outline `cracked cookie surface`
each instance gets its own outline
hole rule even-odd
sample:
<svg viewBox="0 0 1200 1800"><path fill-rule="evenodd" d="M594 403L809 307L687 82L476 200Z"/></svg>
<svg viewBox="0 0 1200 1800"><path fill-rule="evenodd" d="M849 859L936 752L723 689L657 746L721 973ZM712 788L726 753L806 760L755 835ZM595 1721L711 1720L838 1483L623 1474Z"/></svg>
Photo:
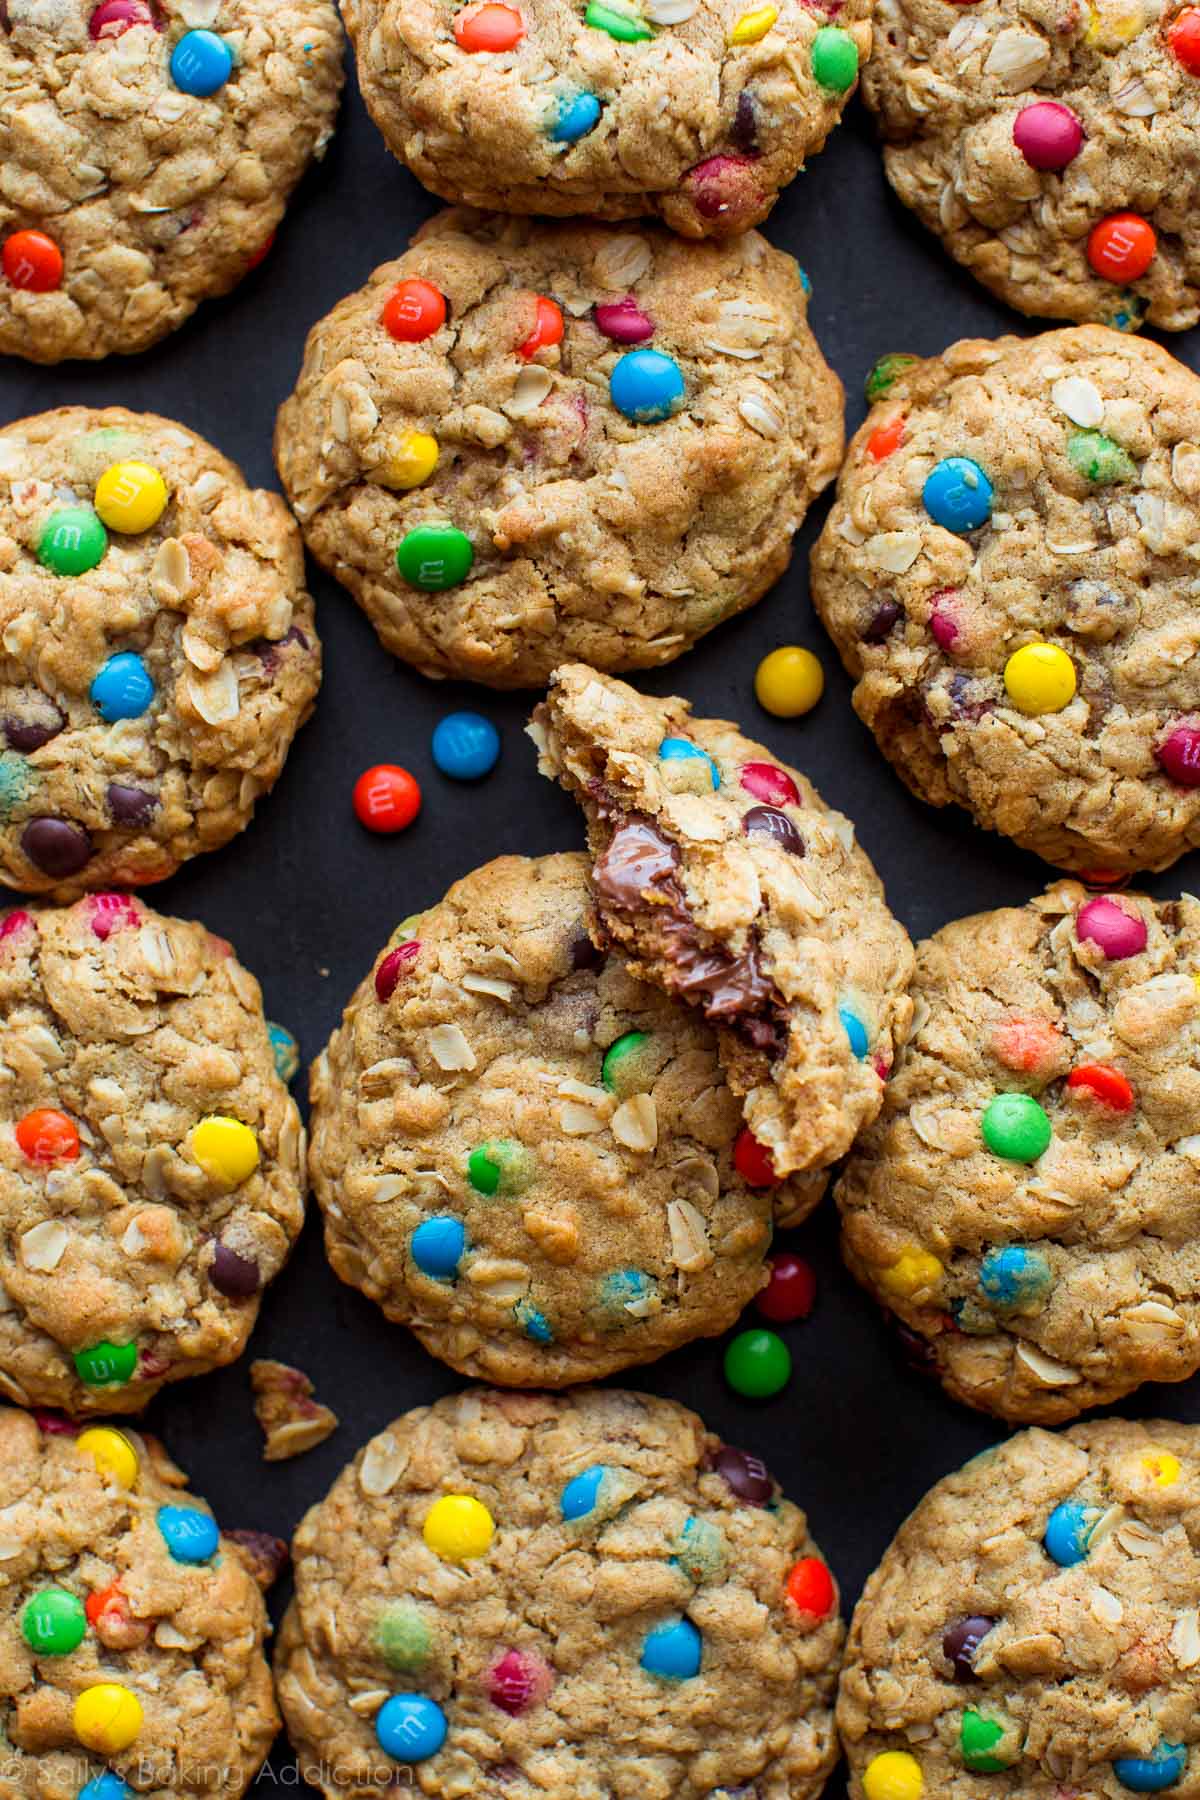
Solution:
<svg viewBox="0 0 1200 1800"><path fill-rule="evenodd" d="M320 679L320 653L299 534L279 495L248 488L238 468L200 437L169 420L117 409L65 408L6 425L0 435L0 876L11 887L68 901L85 890L158 882L196 853L221 846L248 824L256 801L278 778L294 735L310 714Z"/></svg>
<svg viewBox="0 0 1200 1800"><path fill-rule="evenodd" d="M1173 1422L1104 1420L1059 1433L1024 1431L939 1482L909 1517L870 1579L854 1615L838 1697L838 1726L849 1763L851 1800L901 1793L913 1800L980 1800L1019 1795L1024 1800L1111 1800L1162 1789L1190 1798L1200 1778L1200 1730L1195 1707L1196 1668L1200 1661L1200 1429Z"/></svg>
<svg viewBox="0 0 1200 1800"><path fill-rule="evenodd" d="M1194 146L1200 119L1200 12L1171 0L986 0L962 11L942 0L879 0L875 53L862 87L885 138L884 162L893 189L959 262L996 295L1027 314L1136 329L1143 321L1163 329L1186 330L1200 318L1200 233L1195 222L1200 191Z"/></svg>
<svg viewBox="0 0 1200 1800"><path fill-rule="evenodd" d="M143 350L183 322L204 298L226 293L265 255L293 187L332 134L342 76L342 34L333 0L7 0L0 12L0 155L6 176L0 199L0 351L44 362Z"/></svg>
<svg viewBox="0 0 1200 1800"><path fill-rule="evenodd" d="M837 1189L846 1259L856 1277L928 1345L929 1363L953 1396L1009 1419L1050 1423L1119 1398L1145 1380L1183 1380L1200 1367L1200 1219L1196 1173L1200 1155L1200 905L1193 899L1157 903L1140 895L1094 896L1064 880L1024 907L980 914L949 925L918 947L914 1029L889 1082L882 1112L850 1158Z"/></svg>
<svg viewBox="0 0 1200 1800"><path fill-rule="evenodd" d="M276 1662L279 1698L302 1763L323 1764L325 1793L357 1800L406 1779L435 1800L486 1790L519 1800L589 1800L600 1792L667 1800L738 1794L754 1800L815 1800L837 1757L830 1704L843 1637L834 1584L809 1537L803 1512L780 1494L761 1464L711 1437L695 1415L669 1401L615 1390L586 1390L564 1397L469 1390L403 1416L369 1443L302 1523L295 1540L296 1597L281 1626ZM401 1693L417 1703L407 1715L445 1743L410 1768L383 1747ZM674 1678L652 1670L674 1659Z"/></svg>
<svg viewBox="0 0 1200 1800"><path fill-rule="evenodd" d="M812 555L812 597L856 685L854 706L911 790L936 805L953 803L1047 861L1086 874L1164 868L1200 841L1200 637L1194 548L1200 525L1200 379L1156 344L1087 325L1029 339L965 340L929 362L884 359L867 385L877 404L851 445L836 501Z"/></svg>
<svg viewBox="0 0 1200 1800"><path fill-rule="evenodd" d="M344 0L364 100L391 149L432 191L449 200L508 213L579 214L614 220L655 213L689 239L738 233L766 218L779 192L824 145L870 51L872 0L755 5L739 0L644 0L644 5L576 5L573 0L522 0L517 4L451 8L420 0ZM499 28L513 43L485 47L476 40L481 26Z"/></svg>
<svg viewBox="0 0 1200 1800"><path fill-rule="evenodd" d="M298 386L279 412L275 458L312 554L354 594L388 650L431 675L453 675L501 687L541 686L558 662L578 657L605 668L643 668L671 661L714 625L754 603L788 566L793 531L837 470L842 448L842 391L809 331L797 264L753 232L727 245L686 245L660 228L538 224L453 211L430 220L409 250L331 312L310 334Z"/></svg>
<svg viewBox="0 0 1200 1800"><path fill-rule="evenodd" d="M9 1800L127 1791L131 1782L146 1800L170 1800L219 1792L238 1800L267 1755L279 1723L263 1646L269 1628L262 1597L241 1549L224 1537L156 1438L95 1426L78 1437L63 1421L45 1420L0 1408L0 1474L4 1575L0 1612L3 1641L4 1786ZM89 1746L83 1734L99 1723L99 1741Z"/></svg>
<svg viewBox="0 0 1200 1800"><path fill-rule="evenodd" d="M92 895L70 908L11 911L0 916L0 1376L4 1391L22 1403L60 1406L73 1413L140 1410L164 1383L228 1363L240 1354L256 1317L261 1288L281 1269L303 1219L303 1135L296 1107L277 1075L258 985L225 944L199 925L157 915L129 895Z"/></svg>
<svg viewBox="0 0 1200 1800"><path fill-rule="evenodd" d="M743 1097L747 1126L776 1176L824 1168L845 1153L856 1134L879 1111L886 1077L911 1015L912 948L906 933L886 908L882 885L847 818L827 807L809 781L724 721L695 719L681 698L653 699L579 664L558 669L531 726L542 773L559 782L582 804L590 840L596 939L612 941L632 972L699 1008L718 1029L719 1054L732 1090Z"/></svg>
<svg viewBox="0 0 1200 1800"><path fill-rule="evenodd" d="M343 1022L314 1068L311 1169L333 1268L462 1373L516 1385L553 1386L594 1378L655 1358L683 1342L725 1331L764 1283L772 1205L798 1223L821 1193L821 1181L791 1181L771 1193L750 1187L733 1160L742 1112L717 1063L715 1035L695 1014L628 975L619 957L601 955L588 939L587 857L573 853L537 858L501 857L457 882L444 900L405 924L350 1001Z"/></svg>

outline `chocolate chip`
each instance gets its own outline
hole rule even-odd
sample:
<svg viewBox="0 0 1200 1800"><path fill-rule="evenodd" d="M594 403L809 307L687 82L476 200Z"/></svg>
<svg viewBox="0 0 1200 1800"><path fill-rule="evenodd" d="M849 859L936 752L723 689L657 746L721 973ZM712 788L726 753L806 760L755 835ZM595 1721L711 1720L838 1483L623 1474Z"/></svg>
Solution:
<svg viewBox="0 0 1200 1800"><path fill-rule="evenodd" d="M888 598L879 604L869 622L861 633L862 641L870 643L879 643L885 640L899 621L904 617L903 607L893 598Z"/></svg>
<svg viewBox="0 0 1200 1800"><path fill-rule="evenodd" d="M743 815L742 826L743 832L748 835L764 835L769 837L790 853L799 856L805 856L805 845L794 823L779 809L768 806L756 806Z"/></svg>
<svg viewBox="0 0 1200 1800"><path fill-rule="evenodd" d="M979 1615L970 1615L958 1619L946 1628L942 1641L943 1654L952 1667L955 1679L960 1682L975 1680L974 1660L982 1641L996 1625L996 1618Z"/></svg>
<svg viewBox="0 0 1200 1800"><path fill-rule="evenodd" d="M736 1496L754 1506L764 1506L774 1497L775 1485L767 1469L760 1459L732 1446L722 1445L712 1459L711 1466Z"/></svg>
<svg viewBox="0 0 1200 1800"><path fill-rule="evenodd" d="M261 1589L266 1590L276 1581L289 1560L289 1549L286 1541L265 1532L248 1529L225 1529L221 1535L237 1547L242 1560Z"/></svg>
<svg viewBox="0 0 1200 1800"><path fill-rule="evenodd" d="M754 153L758 150L757 133L757 111L753 96L749 89L744 89L739 95L730 137L735 146L743 152Z"/></svg>
<svg viewBox="0 0 1200 1800"><path fill-rule="evenodd" d="M218 1242L209 1271L209 1278L218 1291L229 1298L244 1299L258 1292L261 1282L259 1267L256 1261L242 1256L222 1243Z"/></svg>
<svg viewBox="0 0 1200 1800"><path fill-rule="evenodd" d="M298 626L292 626L280 640L258 639L250 647L263 663L264 671L270 675L278 667L279 652L291 644L298 644L306 653L310 647L309 639Z"/></svg>
<svg viewBox="0 0 1200 1800"><path fill-rule="evenodd" d="M148 825L159 803L157 796L142 789L112 784L106 789L106 804L115 823L132 828L141 828Z"/></svg>
<svg viewBox="0 0 1200 1800"><path fill-rule="evenodd" d="M54 877L65 877L79 872L90 860L94 852L92 841L86 830L59 818L43 816L29 821L22 834L21 847L28 860L44 874Z"/></svg>
<svg viewBox="0 0 1200 1800"><path fill-rule="evenodd" d="M4 736L9 749L24 754L31 754L61 733L66 723L65 716L55 707L52 718L44 714L41 718L25 719L8 716L3 721Z"/></svg>
<svg viewBox="0 0 1200 1800"><path fill-rule="evenodd" d="M613 906L628 909L640 908L646 890L667 880L673 873L679 861L679 848L663 836L648 818L632 817L617 828L607 848L596 862L594 873L595 884Z"/></svg>
<svg viewBox="0 0 1200 1800"><path fill-rule="evenodd" d="M721 948L703 949L678 949L674 956L677 972L671 985L680 992L701 995L704 1014L710 1018L722 1018L733 1014L759 1012L777 998L775 986L763 972L757 948L752 948L738 957Z"/></svg>
<svg viewBox="0 0 1200 1800"><path fill-rule="evenodd" d="M606 959L604 953L598 949L586 931L581 926L571 937L569 948L571 966L573 970L593 970L602 967Z"/></svg>

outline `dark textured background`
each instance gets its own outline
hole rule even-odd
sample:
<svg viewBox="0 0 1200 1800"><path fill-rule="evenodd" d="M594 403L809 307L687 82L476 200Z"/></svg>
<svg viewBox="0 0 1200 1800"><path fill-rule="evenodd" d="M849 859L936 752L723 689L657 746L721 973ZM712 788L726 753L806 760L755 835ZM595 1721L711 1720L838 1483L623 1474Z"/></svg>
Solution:
<svg viewBox="0 0 1200 1800"><path fill-rule="evenodd" d="M453 879L500 852L541 853L582 844L575 806L538 776L522 726L531 699L424 680L387 656L349 597L311 568L327 670L316 714L299 738L282 779L245 835L147 896L163 910L197 918L230 939L264 986L268 1014L291 1027L310 1061L396 922L439 897ZM701 1340L626 1380L694 1406L724 1438L759 1452L808 1515L849 1607L906 1513L934 1481L1002 1434L999 1425L956 1406L902 1361L889 1328L838 1264L831 1205L788 1240L814 1261L820 1286L812 1319L783 1329L796 1361L789 1388L768 1403L743 1402L723 1385L719 1343ZM436 202L387 155L350 78L340 125L324 162L297 194L270 258L228 300L209 304L179 333L143 357L41 369L11 361L0 366L0 420L69 403L120 404L175 416L237 459L253 482L275 486L270 442L275 409L295 381L307 328L384 260L398 254ZM701 713L734 718L812 776L827 800L849 813L886 882L891 904L915 938L973 910L1022 901L1047 878L1043 866L954 813L936 813L907 796L850 710L847 682L808 605L807 554L826 507L820 504L800 537L790 573L756 609L717 630L676 665L638 682L657 693L683 692ZM224 1524L288 1534L364 1440L401 1412L461 1384L325 1266L315 1206L296 1255L268 1294L250 1352L303 1366L342 1425L320 1449L284 1465L263 1465L245 1364L167 1390L149 1416ZM1033 329L972 284L902 209L885 186L869 120L857 102L823 154L781 199L766 228L773 242L797 255L815 284L810 317L824 351L847 385L849 429L863 418L862 380L875 358L892 349L934 354L958 337ZM826 697L805 721L769 719L753 700L753 670L767 650L790 641L810 645L826 666ZM428 741L438 717L464 705L489 714L504 737L500 767L479 787L451 783L433 770ZM403 763L422 782L425 809L411 830L391 839L367 835L352 818L349 792L358 773L379 760ZM1144 1388L1124 1410L1200 1421L1200 1377L1175 1389ZM1148 885L1164 896L1196 883L1195 856ZM256 1791L287 1782L288 1749L280 1744ZM1197 368L1197 332L1169 344ZM827 1791L830 1800L845 1795L840 1775Z"/></svg>

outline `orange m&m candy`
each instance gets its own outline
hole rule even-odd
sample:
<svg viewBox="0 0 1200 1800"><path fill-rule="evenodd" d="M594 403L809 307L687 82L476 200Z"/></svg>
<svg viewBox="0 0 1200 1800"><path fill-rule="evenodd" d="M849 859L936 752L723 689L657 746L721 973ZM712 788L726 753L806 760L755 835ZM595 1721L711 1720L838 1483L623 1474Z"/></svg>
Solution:
<svg viewBox="0 0 1200 1800"><path fill-rule="evenodd" d="M536 323L533 331L518 347L518 355L530 360L540 349L556 345L562 340L564 333L563 315L557 303L547 297L538 295L536 301Z"/></svg>
<svg viewBox="0 0 1200 1800"><path fill-rule="evenodd" d="M1156 233L1148 221L1131 211L1111 215L1093 227L1087 242L1087 258L1093 270L1103 278L1116 283L1126 283L1140 278L1150 266L1157 249Z"/></svg>
<svg viewBox="0 0 1200 1800"><path fill-rule="evenodd" d="M1200 9L1190 6L1184 8L1171 23L1167 33L1169 46L1176 60L1191 75L1200 77Z"/></svg>
<svg viewBox="0 0 1200 1800"><path fill-rule="evenodd" d="M881 462L891 456L903 441L905 422L903 415L898 415L874 429L867 443L867 453L874 462Z"/></svg>
<svg viewBox="0 0 1200 1800"><path fill-rule="evenodd" d="M445 298L436 287L421 278L400 281L389 297L381 313L381 323L395 340L405 342L420 342L433 335L446 322L447 310Z"/></svg>
<svg viewBox="0 0 1200 1800"><path fill-rule="evenodd" d="M28 1160L47 1164L62 1161L74 1161L80 1154L79 1134L73 1122L63 1113L54 1109L45 1108L32 1111L20 1120L15 1129L17 1143Z"/></svg>
<svg viewBox="0 0 1200 1800"><path fill-rule="evenodd" d="M421 805L421 790L415 778L401 766L384 764L371 767L358 778L353 791L353 808L360 823L373 832L391 834L406 829L418 815Z"/></svg>
<svg viewBox="0 0 1200 1800"><path fill-rule="evenodd" d="M40 293L56 290L61 285L64 266L63 256L59 248L49 236L36 230L23 230L10 235L3 245L2 260L4 275L12 286L22 290Z"/></svg>
<svg viewBox="0 0 1200 1800"><path fill-rule="evenodd" d="M474 53L507 51L515 47L525 35L525 28L520 13L513 8L494 0L485 0L485 4L464 10L455 17L453 30L456 41L463 50Z"/></svg>
<svg viewBox="0 0 1200 1800"><path fill-rule="evenodd" d="M820 1621L831 1613L836 1603L836 1587L827 1565L817 1557L805 1557L794 1565L787 1578L787 1597L799 1612Z"/></svg>

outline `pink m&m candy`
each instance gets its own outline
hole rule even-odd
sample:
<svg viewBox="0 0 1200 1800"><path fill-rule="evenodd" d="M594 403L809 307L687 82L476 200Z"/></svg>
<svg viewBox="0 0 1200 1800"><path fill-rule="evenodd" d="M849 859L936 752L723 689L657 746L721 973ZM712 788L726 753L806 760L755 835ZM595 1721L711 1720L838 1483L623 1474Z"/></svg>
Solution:
<svg viewBox="0 0 1200 1800"><path fill-rule="evenodd" d="M508 1650L492 1668L489 1674L489 1697L493 1704L511 1716L518 1716L545 1699L553 1684L553 1675L547 1664L534 1653Z"/></svg>
<svg viewBox="0 0 1200 1800"><path fill-rule="evenodd" d="M1191 788L1200 787L1200 729L1192 725L1182 723L1175 726L1166 738L1155 750L1156 759L1166 775L1178 785Z"/></svg>
<svg viewBox="0 0 1200 1800"><path fill-rule="evenodd" d="M12 940L33 928L33 917L26 911L18 909L10 912L0 918L0 942Z"/></svg>
<svg viewBox="0 0 1200 1800"><path fill-rule="evenodd" d="M128 30L138 26L150 26L158 30L163 28L148 0L101 0L92 13L89 22L89 34L94 41L122 36Z"/></svg>
<svg viewBox="0 0 1200 1800"><path fill-rule="evenodd" d="M598 330L612 341L627 344L646 343L653 335L655 324L630 295L618 301L595 304L594 317Z"/></svg>
<svg viewBox="0 0 1200 1800"><path fill-rule="evenodd" d="M1078 911L1076 922L1077 935L1080 940L1094 942L1108 960L1121 960L1140 953L1147 944L1147 928L1142 918L1127 911L1110 898L1098 897L1089 901Z"/></svg>
<svg viewBox="0 0 1200 1800"><path fill-rule="evenodd" d="M1058 101L1042 100L1026 106L1019 112L1013 126L1013 141L1029 166L1042 171L1057 171L1063 169L1078 155L1084 140L1082 125L1073 110Z"/></svg>
<svg viewBox="0 0 1200 1800"><path fill-rule="evenodd" d="M140 914L137 904L125 894L111 892L93 895L87 900L86 905L93 934L103 942L115 932L140 922Z"/></svg>
<svg viewBox="0 0 1200 1800"><path fill-rule="evenodd" d="M377 968L375 975L375 990L381 1003L386 1004L394 992L402 975L414 965L422 949L418 940L409 940L389 951Z"/></svg>
<svg viewBox="0 0 1200 1800"><path fill-rule="evenodd" d="M764 762L751 762L744 765L740 772L741 787L758 799L775 806L781 806L800 803L800 794L795 783L786 771L776 765Z"/></svg>
<svg viewBox="0 0 1200 1800"><path fill-rule="evenodd" d="M751 222L761 203L762 194L754 169L754 159L750 157L718 154L693 167L684 179L697 213L705 219L720 219L731 228Z"/></svg>
<svg viewBox="0 0 1200 1800"><path fill-rule="evenodd" d="M930 629L936 643L945 653L950 653L961 632L960 627L953 615L954 590L944 590L934 596L933 607L930 618Z"/></svg>

